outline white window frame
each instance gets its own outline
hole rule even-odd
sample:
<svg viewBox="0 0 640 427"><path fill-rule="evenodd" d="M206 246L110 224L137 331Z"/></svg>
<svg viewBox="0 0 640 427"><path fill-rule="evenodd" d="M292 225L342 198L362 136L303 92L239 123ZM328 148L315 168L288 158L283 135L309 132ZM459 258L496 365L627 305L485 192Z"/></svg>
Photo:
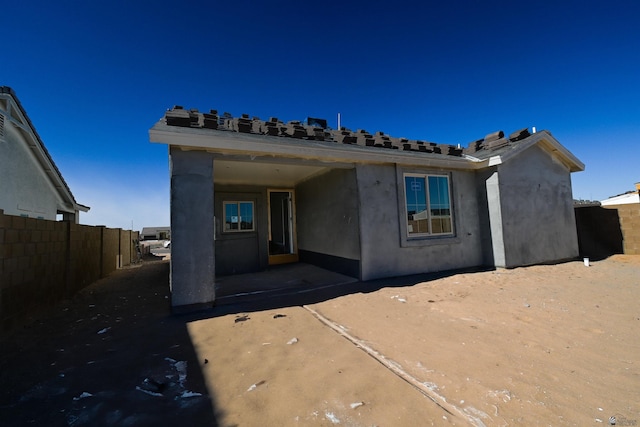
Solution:
<svg viewBox="0 0 640 427"><path fill-rule="evenodd" d="M223 201L223 233L237 233L254 232L256 229L256 224L255 203L252 201L244 200L230 201ZM252 220L251 224L252 228L250 229L240 229L240 224L242 224L242 219L240 205L243 204L251 204ZM227 207L232 205L236 205L238 214L237 219L238 229L227 229Z"/></svg>
<svg viewBox="0 0 640 427"><path fill-rule="evenodd" d="M452 199L451 178L448 174L424 173L402 173L402 187L404 195L404 222L406 233L406 238L410 239L430 237L453 236L455 231L454 224L454 215ZM406 177L411 177L424 178L425 185L426 211L428 228L428 232L424 233L410 233L411 225L408 218L409 212L406 183ZM429 184L428 186L429 177L446 178L447 182L449 218L451 225L451 231L442 233L433 233L432 225L431 202L429 192Z"/></svg>

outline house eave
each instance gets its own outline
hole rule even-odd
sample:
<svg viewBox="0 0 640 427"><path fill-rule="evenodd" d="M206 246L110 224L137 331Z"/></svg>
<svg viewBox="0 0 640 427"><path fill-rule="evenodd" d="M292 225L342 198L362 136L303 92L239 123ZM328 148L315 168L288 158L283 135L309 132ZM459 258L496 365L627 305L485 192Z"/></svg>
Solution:
<svg viewBox="0 0 640 427"><path fill-rule="evenodd" d="M0 95L8 101L8 110L3 112L6 116L5 118L22 133L28 147L31 151L46 176L55 190L58 194L58 209L65 212L73 213L77 211L87 212L90 208L76 202L75 198L48 151L25 110L15 93L10 87L4 86L0 86Z"/></svg>
<svg viewBox="0 0 640 427"><path fill-rule="evenodd" d="M311 141L307 140L222 131L208 129L167 126L162 119L149 130L150 142L180 147L186 150L203 150L214 153L265 156L273 156L298 159L312 159L324 162L386 164L393 163L403 165L447 168L461 170L477 170L482 162L468 156L458 157L440 154L410 152L381 148L373 148L350 144L343 144L326 141Z"/></svg>
<svg viewBox="0 0 640 427"><path fill-rule="evenodd" d="M502 154L489 157L485 159L476 159L478 168L496 166L506 162L532 146L537 145L555 157L566 166L569 172L577 172L585 170L585 165L567 149L563 146L547 131L544 130L532 135L518 143L510 150Z"/></svg>

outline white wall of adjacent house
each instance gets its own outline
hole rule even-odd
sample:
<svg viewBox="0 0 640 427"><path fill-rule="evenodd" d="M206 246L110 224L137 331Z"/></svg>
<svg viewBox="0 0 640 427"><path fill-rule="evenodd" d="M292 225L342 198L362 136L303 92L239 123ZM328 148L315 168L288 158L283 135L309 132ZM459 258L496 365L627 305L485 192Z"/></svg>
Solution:
<svg viewBox="0 0 640 427"><path fill-rule="evenodd" d="M19 130L5 117L3 137L0 141L0 208L8 215L25 216L52 220L56 220L58 196L56 191L38 161L29 148L27 143Z"/></svg>
<svg viewBox="0 0 640 427"><path fill-rule="evenodd" d="M607 199L600 202L602 206L612 205L633 204L640 204L640 194L637 192L632 192L612 197Z"/></svg>

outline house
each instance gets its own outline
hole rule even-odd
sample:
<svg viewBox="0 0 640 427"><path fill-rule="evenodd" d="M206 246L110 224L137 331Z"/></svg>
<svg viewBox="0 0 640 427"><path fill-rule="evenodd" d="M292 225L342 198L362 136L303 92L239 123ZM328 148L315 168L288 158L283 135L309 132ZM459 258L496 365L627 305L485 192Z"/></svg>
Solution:
<svg viewBox="0 0 640 427"><path fill-rule="evenodd" d="M3 209L5 214L19 216L55 220L60 214L63 220L68 220L79 223L79 212L86 212L91 208L77 203L70 189L59 171L14 91L10 87L0 86L0 209Z"/></svg>
<svg viewBox="0 0 640 427"><path fill-rule="evenodd" d="M610 197L607 199L600 201L601 206L610 206L630 204L640 204L640 182L635 183L635 191L629 191L619 195Z"/></svg>
<svg viewBox="0 0 640 427"><path fill-rule="evenodd" d="M171 239L171 231L170 227L167 226L163 227L143 227L140 236L140 240L166 240Z"/></svg>
<svg viewBox="0 0 640 427"><path fill-rule="evenodd" d="M215 301L215 276L263 270L274 264L302 261L364 280L478 266L513 267L571 259L578 255L570 173L583 170L585 166L547 131L531 133L527 128L507 136L500 130L464 148L392 137L381 132L330 130L322 120L284 123L275 118L264 120L247 116L235 117L212 110L206 113L175 107L150 129L150 141L169 145L171 184L172 267L171 272L172 303L174 307L208 305Z"/></svg>

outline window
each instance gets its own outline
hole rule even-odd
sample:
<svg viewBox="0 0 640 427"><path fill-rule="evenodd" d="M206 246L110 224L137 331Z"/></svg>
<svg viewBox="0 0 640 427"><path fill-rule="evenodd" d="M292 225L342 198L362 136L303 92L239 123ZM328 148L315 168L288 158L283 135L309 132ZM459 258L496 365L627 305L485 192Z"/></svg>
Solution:
<svg viewBox="0 0 640 427"><path fill-rule="evenodd" d="M238 202L223 202L225 222L224 227L224 232L240 232L253 231L255 230L254 221L254 203L247 201L240 201Z"/></svg>
<svg viewBox="0 0 640 427"><path fill-rule="evenodd" d="M433 235L447 235L453 234L453 229L450 196L449 177L440 175L405 174L404 177L407 220L407 233L409 237L413 237Z"/></svg>

